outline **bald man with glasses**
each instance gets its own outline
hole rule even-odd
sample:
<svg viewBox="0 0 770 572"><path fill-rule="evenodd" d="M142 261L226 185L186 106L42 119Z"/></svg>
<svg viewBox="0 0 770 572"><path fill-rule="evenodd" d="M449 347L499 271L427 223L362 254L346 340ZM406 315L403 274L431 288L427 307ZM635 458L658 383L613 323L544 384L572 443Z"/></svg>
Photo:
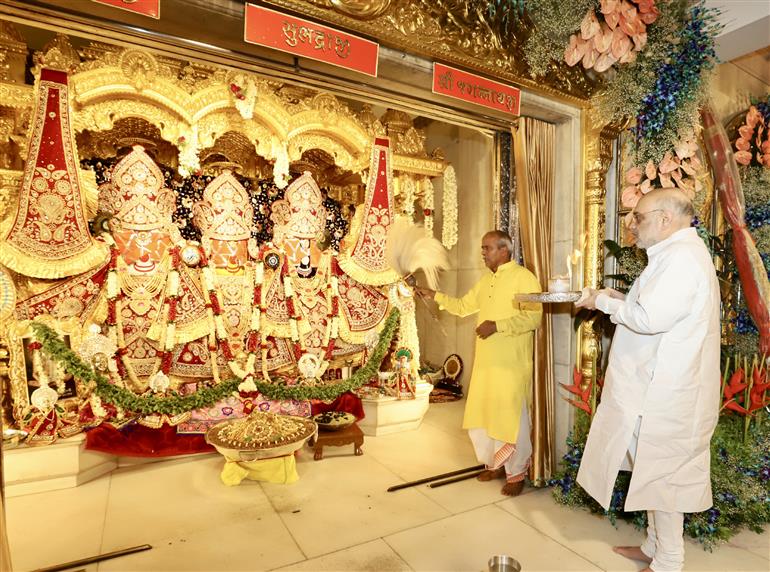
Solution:
<svg viewBox="0 0 770 572"><path fill-rule="evenodd" d="M614 547L616 553L648 564L647 572L681 572L684 561L683 514L704 511L712 506L710 471L710 441L717 422L720 400L720 302L718 282L710 253L690 222L695 214L690 200L678 189L656 189L641 198L633 213L629 229L639 247L647 250L648 264L626 296L612 289L592 290L577 306L606 312L617 327L613 338L601 401L591 426L577 479L578 483L606 509L609 505L619 469L633 471L625 506L625 511L647 510L648 519L647 538L641 546Z"/></svg>

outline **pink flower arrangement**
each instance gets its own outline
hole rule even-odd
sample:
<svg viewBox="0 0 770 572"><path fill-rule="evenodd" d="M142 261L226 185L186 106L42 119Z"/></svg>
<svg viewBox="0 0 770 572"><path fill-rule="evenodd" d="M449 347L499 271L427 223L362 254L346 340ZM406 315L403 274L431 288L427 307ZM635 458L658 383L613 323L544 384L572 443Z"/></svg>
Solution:
<svg viewBox="0 0 770 572"><path fill-rule="evenodd" d="M621 196L621 204L627 208L634 208L642 196L655 188L678 188L691 199L701 190L702 186L696 175L702 167L702 163L696 155L698 147L694 138L684 138L679 140L673 152L668 151L657 166L650 160L643 169L637 166L628 170L625 175L627 186L623 188Z"/></svg>
<svg viewBox="0 0 770 572"><path fill-rule="evenodd" d="M770 129L767 128L764 116L759 112L755 106L751 106L746 115L745 122L738 130L739 136L735 143L735 158L738 163L746 166L750 165L754 157L760 165L770 168Z"/></svg>
<svg viewBox="0 0 770 572"><path fill-rule="evenodd" d="M655 5L655 0L601 0L599 15L591 9L584 17L579 34L573 34L570 38L570 44L566 47L564 58L568 65L573 66L582 61L584 69L594 68L598 72L604 72L617 62L622 63L634 62L636 54L644 48L647 42L647 25L651 24L657 19L659 12Z"/></svg>

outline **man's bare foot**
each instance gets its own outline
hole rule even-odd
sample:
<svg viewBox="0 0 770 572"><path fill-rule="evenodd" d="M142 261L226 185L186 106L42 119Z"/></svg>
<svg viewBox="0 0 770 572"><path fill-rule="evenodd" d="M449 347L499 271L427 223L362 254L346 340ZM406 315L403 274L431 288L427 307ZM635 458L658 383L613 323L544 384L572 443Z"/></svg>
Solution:
<svg viewBox="0 0 770 572"><path fill-rule="evenodd" d="M516 482L508 482L501 488L501 493L506 496L518 496L522 491L524 487L524 479Z"/></svg>
<svg viewBox="0 0 770 572"><path fill-rule="evenodd" d="M640 546L616 546L612 548L613 552L630 559L647 563L651 563L653 560L642 551ZM645 569L649 571L649 568Z"/></svg>
<svg viewBox="0 0 770 572"><path fill-rule="evenodd" d="M496 479L505 477L505 470L503 466L495 470L490 470L488 469L479 474L476 478L480 481L490 481Z"/></svg>

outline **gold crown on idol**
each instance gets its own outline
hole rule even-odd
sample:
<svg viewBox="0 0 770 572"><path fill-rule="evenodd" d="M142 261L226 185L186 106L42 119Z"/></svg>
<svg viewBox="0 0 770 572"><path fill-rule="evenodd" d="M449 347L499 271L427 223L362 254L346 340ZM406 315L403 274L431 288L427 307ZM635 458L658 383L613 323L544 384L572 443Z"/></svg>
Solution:
<svg viewBox="0 0 770 572"><path fill-rule="evenodd" d="M202 200L196 203L193 208L193 221L200 230L203 236L211 239L231 241L250 239L251 235L251 228L253 220L253 208L250 202L250 197L245 189L229 170L225 170L210 183L204 190Z"/></svg>
<svg viewBox="0 0 770 572"><path fill-rule="evenodd" d="M326 211L323 205L321 191L309 172L306 171L291 183L287 189L286 195L290 208L290 213L286 231L287 235L299 238L316 238L325 225L326 219Z"/></svg>
<svg viewBox="0 0 770 572"><path fill-rule="evenodd" d="M112 214L115 222L120 228L141 231L153 230L171 226L176 201L175 192L163 186L164 178L161 170L140 145L134 145L133 150L114 166L110 183L99 187L99 210Z"/></svg>

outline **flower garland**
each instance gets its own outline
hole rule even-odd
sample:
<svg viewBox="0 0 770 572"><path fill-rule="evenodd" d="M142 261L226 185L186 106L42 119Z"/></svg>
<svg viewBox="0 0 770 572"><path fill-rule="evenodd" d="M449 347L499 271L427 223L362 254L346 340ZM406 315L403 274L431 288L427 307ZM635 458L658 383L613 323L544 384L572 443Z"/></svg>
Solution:
<svg viewBox="0 0 770 572"><path fill-rule="evenodd" d="M648 161L644 169L634 166L625 173L625 179L628 184L622 191L621 200L623 207L633 209L642 196L655 188L679 188L691 200L702 191L702 184L696 175L705 168L696 155L698 147L695 135L678 140L674 152L668 151L658 165L654 164L652 160Z"/></svg>
<svg viewBox="0 0 770 572"><path fill-rule="evenodd" d="M770 120L770 106L759 104L750 107L745 117L744 123L738 129L739 136L734 144L736 149L735 156L735 161L744 166L756 164L770 169L770 129L768 129L768 120ZM765 114L759 110L764 107Z"/></svg>
<svg viewBox="0 0 770 572"><path fill-rule="evenodd" d="M158 266L166 266L170 260L170 267L167 272L161 268L156 274L162 282L165 276L164 292L158 312L166 317L160 326L156 361L148 383L153 391L163 393L168 387L170 382L168 376L171 367L172 351L175 340L175 327L180 280L177 269L181 261L179 245L174 245L168 252L169 258L161 262ZM112 358L117 372L121 379L128 378L136 389L141 389L142 385L132 366L126 345L122 317L122 313L126 297L126 286L121 284L118 272L127 273L127 268L117 268L122 261L114 241L110 241L110 259L106 281L107 287L107 317L105 322L108 327L108 336L117 346L117 352Z"/></svg>
<svg viewBox="0 0 770 572"><path fill-rule="evenodd" d="M283 189L288 185L290 173L289 170L290 167L288 153L286 147L273 138L271 153L274 158L273 175L274 183L278 189Z"/></svg>
<svg viewBox="0 0 770 572"><path fill-rule="evenodd" d="M648 40L647 26L655 22L660 12L655 5L655 0L602 0L598 16L595 9L589 10L581 22L579 35L574 33L570 38L570 45L565 49L564 59L569 66L573 66L582 61L584 69L594 69L600 73L606 71L617 62L623 64L633 62L638 54L645 46Z"/></svg>
<svg viewBox="0 0 770 572"><path fill-rule="evenodd" d="M184 178L200 171L201 168L200 159L198 155L199 150L198 131L197 125L194 125L188 134L180 136L177 141L178 151L178 173Z"/></svg>
<svg viewBox="0 0 770 572"><path fill-rule="evenodd" d="M716 65L715 38L721 28L716 22L717 10L706 8L702 0L691 7L684 27L678 35L678 44L658 68L653 90L643 97L633 130L635 135L639 154L643 160L655 159L672 147L682 127L694 125L700 99L705 73Z"/></svg>
<svg viewBox="0 0 770 572"><path fill-rule="evenodd" d="M589 10L595 10L599 5L599 0L573 0L566 2L559 0L526 0L526 13L532 22L531 31L523 50L532 77L545 76L554 61L560 61L563 57L571 35L580 28L581 22Z"/></svg>
<svg viewBox="0 0 770 572"><path fill-rule="evenodd" d="M424 219L424 226L427 237L433 237L433 232L434 222L433 218L434 212L434 188L431 179L427 177L421 181L422 191L422 200Z"/></svg>
<svg viewBox="0 0 770 572"><path fill-rule="evenodd" d="M412 221L414 220L414 216L415 210L414 206L415 196L415 183L411 176L404 174L399 177L400 188L401 190L403 207L402 208L403 213Z"/></svg>
<svg viewBox="0 0 770 572"><path fill-rule="evenodd" d="M253 113L257 97L257 89L256 84L253 79L247 77L242 74L238 74L230 85L230 89L235 101L234 102L235 106L242 118L248 120L253 118Z"/></svg>
<svg viewBox="0 0 770 572"><path fill-rule="evenodd" d="M203 248L199 247L202 270L202 285L208 297L206 305L207 316L211 327L208 346L213 377L215 386L220 383L219 372L217 364L217 353L220 348L230 370L242 380L247 391L250 387L250 382L254 375L257 349L260 345L261 304L256 303L260 296L262 279L262 262L260 261L255 268L254 293L252 297L253 304L249 320L249 329L245 337L245 346L247 353L247 357L244 367L240 366L234 356L229 340L229 334L224 322L222 306L219 299L214 278L215 270L211 259L207 257Z"/></svg>
<svg viewBox="0 0 770 572"><path fill-rule="evenodd" d="M208 406L237 391L241 380L237 378L229 379L217 385L204 387L189 395L181 395L174 391L168 396L150 395L138 395L113 383L90 367L70 348L65 344L54 330L42 323L32 322L35 338L41 343L41 349L52 359L62 364L65 370L77 379L93 384L101 400L127 411L142 415L157 414L175 415ZM354 390L369 382L376 374L387 352L398 325L400 316L398 309L394 308L388 316L380 333L377 345L370 354L367 363L352 376L342 382L328 385L290 385L288 379L279 384L255 380L257 390L269 399L284 400L333 399L344 392Z"/></svg>
<svg viewBox="0 0 770 572"><path fill-rule="evenodd" d="M442 243L448 251L458 242L458 214L457 181L455 171L453 165L448 165L444 171L443 184L442 217L443 215L442 238Z"/></svg>

